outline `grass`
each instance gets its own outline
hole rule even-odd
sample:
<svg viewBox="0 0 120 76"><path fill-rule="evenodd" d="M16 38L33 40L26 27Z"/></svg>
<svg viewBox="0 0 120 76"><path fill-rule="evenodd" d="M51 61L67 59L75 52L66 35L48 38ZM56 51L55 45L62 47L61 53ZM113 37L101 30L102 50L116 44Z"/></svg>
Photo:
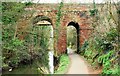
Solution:
<svg viewBox="0 0 120 76"><path fill-rule="evenodd" d="M64 54L63 54L60 59L60 63L59 67L55 72L55 74L64 74L66 71L70 62L68 55Z"/></svg>

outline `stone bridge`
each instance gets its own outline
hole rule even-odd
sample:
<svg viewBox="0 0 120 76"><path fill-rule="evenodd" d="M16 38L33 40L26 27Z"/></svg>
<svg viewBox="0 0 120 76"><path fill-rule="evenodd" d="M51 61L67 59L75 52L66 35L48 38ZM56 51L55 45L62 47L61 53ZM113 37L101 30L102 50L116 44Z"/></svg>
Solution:
<svg viewBox="0 0 120 76"><path fill-rule="evenodd" d="M90 15L89 10L91 7L87 5L75 4L64 4L63 8L62 9L62 14L60 22L60 26L59 31L60 29L58 42L56 46L57 46L60 53L65 52L67 49L67 26L71 26L71 25L75 27L77 31L77 47L78 51L77 51L78 53L81 46L84 42L85 40L89 38L92 28L91 27L91 19ZM51 25L53 26L53 30L54 30L57 28L55 27L56 23L56 19L58 4L39 4L35 5L25 8L26 11L31 12L33 11L35 13L27 15L31 17L29 20L28 18L22 20L27 24L30 22L34 25L35 24L39 24L39 21L46 21L46 23ZM38 21L37 22L37 17L40 20ZM27 20L25 21L23 20ZM27 21L28 20L28 23ZM55 35L55 32L54 33Z"/></svg>

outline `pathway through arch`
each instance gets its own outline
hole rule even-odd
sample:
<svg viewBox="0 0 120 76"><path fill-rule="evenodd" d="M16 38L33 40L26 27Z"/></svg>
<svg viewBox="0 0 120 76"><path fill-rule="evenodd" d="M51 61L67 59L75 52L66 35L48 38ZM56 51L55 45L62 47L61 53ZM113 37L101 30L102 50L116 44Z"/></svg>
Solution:
<svg viewBox="0 0 120 76"><path fill-rule="evenodd" d="M72 51L72 49L68 48L69 52L68 51L68 55L70 59L70 65L66 74L98 74L101 72L97 70L98 71L93 71L89 66L88 68L88 65L82 57L81 57L77 54ZM89 70L91 69L92 71Z"/></svg>

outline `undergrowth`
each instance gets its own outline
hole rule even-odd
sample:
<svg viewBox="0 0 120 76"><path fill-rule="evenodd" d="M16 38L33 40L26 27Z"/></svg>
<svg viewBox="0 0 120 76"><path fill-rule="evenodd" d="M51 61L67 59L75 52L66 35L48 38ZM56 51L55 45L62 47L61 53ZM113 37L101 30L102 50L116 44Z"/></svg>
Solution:
<svg viewBox="0 0 120 76"><path fill-rule="evenodd" d="M60 57L60 63L58 68L55 72L55 74L64 74L67 70L68 66L70 62L68 55L64 54Z"/></svg>
<svg viewBox="0 0 120 76"><path fill-rule="evenodd" d="M94 5L93 3L94 7L93 10L90 10L90 14L92 18L93 16L93 22L92 27L95 29L90 33L92 33L91 37L87 40L85 41L80 50L81 50L81 55L82 55L86 58L88 62L90 62L92 66L94 66L95 69L100 69L98 68L102 67L102 71L101 75L105 76L109 75L113 76L111 75L119 76L120 74L120 68L118 63L119 59L119 54L118 56L119 50L119 45L118 47L119 42L118 41L118 37L119 33L117 29L120 27L117 27L119 22L117 23L116 24L117 17L113 17L116 15L117 15L117 6L116 4L115 8L112 8L112 6L115 6L109 2L105 3L107 4L105 8L105 6L104 4L101 10L98 8L101 8L94 3ZM115 12L111 11L111 9L116 9L116 11ZM106 8L107 8L107 10L103 9ZM106 14L106 16L102 15L105 14Z"/></svg>

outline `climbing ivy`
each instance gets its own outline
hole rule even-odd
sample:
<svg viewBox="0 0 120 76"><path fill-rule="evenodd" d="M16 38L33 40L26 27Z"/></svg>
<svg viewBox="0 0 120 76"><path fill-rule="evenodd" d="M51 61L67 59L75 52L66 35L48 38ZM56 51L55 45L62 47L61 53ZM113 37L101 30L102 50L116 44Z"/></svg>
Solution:
<svg viewBox="0 0 120 76"><path fill-rule="evenodd" d="M90 16L94 16L97 15L98 11L98 8L97 10L95 0L93 0L93 9L89 10L90 14Z"/></svg>
<svg viewBox="0 0 120 76"><path fill-rule="evenodd" d="M55 30L55 36L54 34L55 38L55 43L57 46L58 42L60 32L59 34L60 31L59 31L61 23L60 24L62 14L61 10L62 12L63 2L61 2L58 7L56 17L56 21L55 25L56 23ZM60 54L58 54L58 47L56 46L54 46L55 51L54 52L54 67L57 67L60 63ZM55 70L56 70L56 69L55 68Z"/></svg>
<svg viewBox="0 0 120 76"><path fill-rule="evenodd" d="M61 24L60 23L61 18L62 14L61 10L62 12L61 8L62 10L63 4L63 2L61 2L58 7L56 17L56 21L55 34L55 43L57 43L58 42L59 34L60 31L59 30ZM55 55L56 56L58 56L57 53L58 48L57 50L56 48Z"/></svg>

